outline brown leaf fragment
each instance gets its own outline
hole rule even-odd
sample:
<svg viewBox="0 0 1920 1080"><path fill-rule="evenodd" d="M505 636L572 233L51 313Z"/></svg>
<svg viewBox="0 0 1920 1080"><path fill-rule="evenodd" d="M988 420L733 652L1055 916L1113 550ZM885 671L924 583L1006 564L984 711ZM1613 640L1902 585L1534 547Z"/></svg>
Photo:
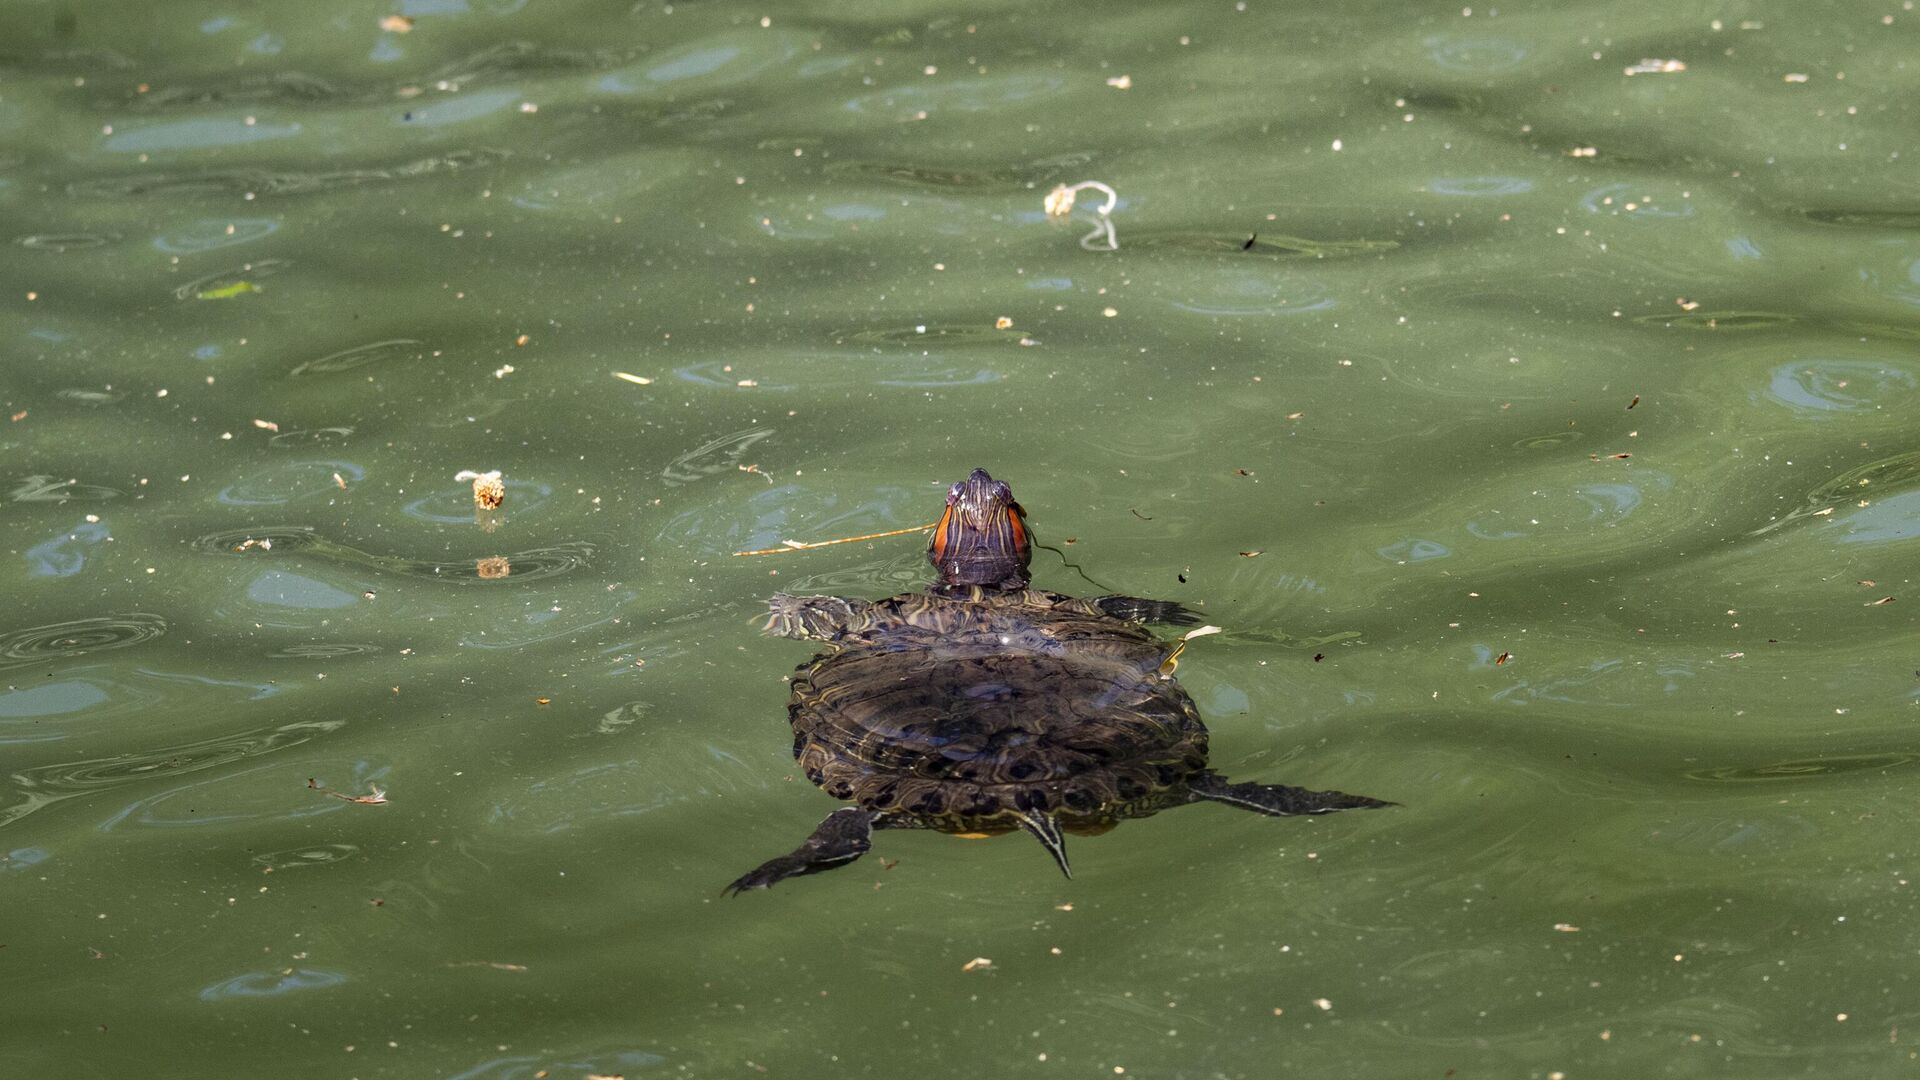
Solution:
<svg viewBox="0 0 1920 1080"><path fill-rule="evenodd" d="M1263 549L1257 549L1255 550L1243 551L1237 552L1241 557L1252 558L1263 554Z"/></svg>
<svg viewBox="0 0 1920 1080"><path fill-rule="evenodd" d="M537 705L544 706L551 704L551 698L542 696L535 699Z"/></svg>
<svg viewBox="0 0 1920 1080"><path fill-rule="evenodd" d="M1235 476L1244 477L1248 477L1253 475L1252 471L1244 468L1235 468L1233 472Z"/></svg>
<svg viewBox="0 0 1920 1080"><path fill-rule="evenodd" d="M1639 395L1634 395L1626 408L1630 410L1634 408L1639 404L1641 399Z"/></svg>
<svg viewBox="0 0 1920 1080"><path fill-rule="evenodd" d="M30 413L26 410L22 410L11 415L10 420L13 422L18 422L26 418Z"/></svg>
<svg viewBox="0 0 1920 1080"><path fill-rule="evenodd" d="M1321 662L1324 658L1324 654L1320 653L1316 653L1311 659L1315 662Z"/></svg>
<svg viewBox="0 0 1920 1080"><path fill-rule="evenodd" d="M1494 663L1497 667L1503 665L1512 658L1512 653L1503 651L1495 660Z"/></svg>
<svg viewBox="0 0 1920 1080"><path fill-rule="evenodd" d="M407 33L414 27L414 19L408 16L399 14L391 14L380 18L379 27L384 31L395 33Z"/></svg>
<svg viewBox="0 0 1920 1080"><path fill-rule="evenodd" d="M1894 602L1895 597L1889 595L1868 603L1863 606L1881 606Z"/></svg>
<svg viewBox="0 0 1920 1080"><path fill-rule="evenodd" d="M1610 457L1615 460L1621 460L1628 459L1632 456L1630 452L1620 452L1610 455Z"/></svg>
<svg viewBox="0 0 1920 1080"><path fill-rule="evenodd" d="M1877 583L1870 579L1864 579L1857 581L1857 584L1864 587L1872 587Z"/></svg>

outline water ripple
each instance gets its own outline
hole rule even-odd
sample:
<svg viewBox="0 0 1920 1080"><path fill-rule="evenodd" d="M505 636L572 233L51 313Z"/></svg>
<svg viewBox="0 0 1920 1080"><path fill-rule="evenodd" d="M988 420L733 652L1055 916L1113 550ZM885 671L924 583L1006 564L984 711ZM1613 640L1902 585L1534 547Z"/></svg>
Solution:
<svg viewBox="0 0 1920 1080"><path fill-rule="evenodd" d="M279 230L280 222L267 218L235 218L231 219L204 219L179 227L155 237L151 243L156 249L169 254L195 254L240 244L263 238Z"/></svg>
<svg viewBox="0 0 1920 1080"><path fill-rule="evenodd" d="M220 294L244 286L251 290L255 282L290 269L293 264L287 260L270 258L243 264L239 266L205 275L176 287L172 292L176 300L187 301Z"/></svg>
<svg viewBox="0 0 1920 1080"><path fill-rule="evenodd" d="M77 479L57 480L52 476L43 474L24 477L9 493L8 498L14 502L40 502L63 503L71 501L104 501L121 497L123 493L118 490L98 485L81 484Z"/></svg>
<svg viewBox="0 0 1920 1080"><path fill-rule="evenodd" d="M836 345L851 342L855 344L951 348L957 347L1017 345L1026 335L1015 329L999 329L987 324L915 324L906 326L834 331L830 334Z"/></svg>
<svg viewBox="0 0 1920 1080"><path fill-rule="evenodd" d="M1920 388L1920 378L1906 368L1882 360L1806 357L1775 367L1770 378L1767 395L1774 401L1804 415L1817 416L1904 407Z"/></svg>
<svg viewBox="0 0 1920 1080"><path fill-rule="evenodd" d="M15 239L15 243L29 250L57 253L94 249L114 243L120 239L117 234L69 233L47 233L22 236Z"/></svg>
<svg viewBox="0 0 1920 1080"><path fill-rule="evenodd" d="M300 745L345 725L343 720L300 722L243 732L143 752L44 765L12 773L12 789L20 799L0 809L0 828L45 807L62 800L129 783L186 774Z"/></svg>
<svg viewBox="0 0 1920 1080"><path fill-rule="evenodd" d="M1805 780L1856 772L1884 772L1920 760L1920 752L1893 751L1881 753L1842 755L1830 755L1745 766L1730 765L1690 771L1685 774L1687 779L1696 781L1745 783Z"/></svg>
<svg viewBox="0 0 1920 1080"><path fill-rule="evenodd" d="M94 652L136 646L166 633L167 623L160 615L134 612L124 614L77 619L0 634L0 670L71 658Z"/></svg>
<svg viewBox="0 0 1920 1080"><path fill-rule="evenodd" d="M1093 159L1092 153L1075 152L997 168L966 168L935 166L910 162L877 160L838 160L827 165L824 171L827 175L879 180L908 187L934 189L968 189L1023 188L1064 179L1068 172L1080 169Z"/></svg>
<svg viewBox="0 0 1920 1080"><path fill-rule="evenodd" d="M301 499L336 493L340 489L335 475L355 484L364 479L365 471L361 466L340 459L302 462L288 462L276 465L225 487L215 497L222 504L246 507L281 505Z"/></svg>
<svg viewBox="0 0 1920 1080"><path fill-rule="evenodd" d="M278 525L223 530L194 538L189 546L199 553L254 558L300 555L422 579L463 584L486 581L492 586L557 576L588 564L597 548L591 541L576 541L504 554L512 573L503 579L483 578L476 560L427 560L372 553L324 538L311 526Z"/></svg>
<svg viewBox="0 0 1920 1080"><path fill-rule="evenodd" d="M348 843L328 843L281 850L255 855L250 860L253 865L278 871L339 863L360 858L364 854L359 846Z"/></svg>
<svg viewBox="0 0 1920 1080"><path fill-rule="evenodd" d="M1135 250L1167 250L1226 255L1234 258L1264 260L1301 259L1331 259L1381 253L1397 249L1401 243L1393 240L1319 240L1275 234L1258 233L1249 247L1247 234L1130 229L1125 234L1125 247Z"/></svg>
<svg viewBox="0 0 1920 1080"><path fill-rule="evenodd" d="M1826 481L1809 491L1802 506L1748 533L1755 537L1771 532L1796 521L1810 519L1836 507L1866 497L1877 501L1889 498L1889 488L1898 494L1901 487L1912 487L1920 478L1920 451L1909 451L1856 467Z"/></svg>
<svg viewBox="0 0 1920 1080"><path fill-rule="evenodd" d="M676 486L690 484L716 475L737 472L746 453L757 443L775 434L776 429L769 427L755 427L720 436L674 458L662 470L661 476L668 484Z"/></svg>
<svg viewBox="0 0 1920 1080"><path fill-rule="evenodd" d="M277 172L255 169L222 170L182 173L150 172L73 181L66 186L67 193L79 198L117 199L131 197L152 197L176 200L199 196L228 196L296 194L334 190L465 169L491 166L512 156L509 151L480 148L413 160L389 167L320 172Z"/></svg>
<svg viewBox="0 0 1920 1080"><path fill-rule="evenodd" d="M240 998L275 997L299 991L325 988L345 984L349 977L340 973L311 969L294 968L274 971L243 974L206 987L198 993L201 1000L212 1002Z"/></svg>
<svg viewBox="0 0 1920 1080"><path fill-rule="evenodd" d="M301 363L289 372L289 377L338 373L377 363L383 364L399 359L420 359L422 342L415 339L400 338L361 345Z"/></svg>

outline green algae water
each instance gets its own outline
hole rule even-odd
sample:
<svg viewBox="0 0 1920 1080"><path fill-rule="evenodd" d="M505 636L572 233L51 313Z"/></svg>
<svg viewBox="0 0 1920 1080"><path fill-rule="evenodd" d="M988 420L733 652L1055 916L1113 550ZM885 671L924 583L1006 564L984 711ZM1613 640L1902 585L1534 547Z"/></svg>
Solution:
<svg viewBox="0 0 1920 1080"><path fill-rule="evenodd" d="M1920 1044L1914 827L1919 823L1920 209L1914 186L1920 17L1908 4L1164 5L596 3L454 0L335 5L17 0L0 15L0 1074L82 1077L1362 1077L1911 1076ZM1281 821L1199 804L1074 842L1070 882L1032 841L883 831L860 863L731 899L721 887L796 842L834 806L793 764L784 678L812 649L758 633L772 592L888 596L931 576L913 535L756 559L730 552L922 525L976 465L1013 484L1038 538L1037 586L1183 601L1226 630L1188 647L1179 674L1212 729L1212 764L1233 778L1366 792L1397 808ZM458 472L499 470L505 503L480 514ZM1093 179L1097 190L1050 217L1049 191Z"/></svg>

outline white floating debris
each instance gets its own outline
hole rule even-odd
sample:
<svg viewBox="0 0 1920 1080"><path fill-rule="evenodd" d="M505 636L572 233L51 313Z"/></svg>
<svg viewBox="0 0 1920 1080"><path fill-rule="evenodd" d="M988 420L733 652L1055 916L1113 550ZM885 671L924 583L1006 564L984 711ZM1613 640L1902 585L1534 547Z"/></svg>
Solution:
<svg viewBox="0 0 1920 1080"><path fill-rule="evenodd" d="M616 378L639 385L650 385L655 381L651 378L618 371L612 373Z"/></svg>
<svg viewBox="0 0 1920 1080"><path fill-rule="evenodd" d="M1624 74L1629 77L1640 74L1655 74L1678 73L1687 71L1686 63L1676 59L1659 59L1647 58L1624 69Z"/></svg>

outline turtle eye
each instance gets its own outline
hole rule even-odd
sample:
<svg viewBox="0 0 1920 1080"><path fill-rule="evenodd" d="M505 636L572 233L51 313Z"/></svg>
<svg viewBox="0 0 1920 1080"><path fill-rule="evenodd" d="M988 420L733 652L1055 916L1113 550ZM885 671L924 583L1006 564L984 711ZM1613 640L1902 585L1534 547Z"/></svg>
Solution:
<svg viewBox="0 0 1920 1080"><path fill-rule="evenodd" d="M1013 497L1011 491L1010 486L1003 482L996 482L994 491L996 500L1009 504L1013 503Z"/></svg>
<svg viewBox="0 0 1920 1080"><path fill-rule="evenodd" d="M950 488L947 498L947 504L952 505L960 499L964 484L958 483L954 483Z"/></svg>

